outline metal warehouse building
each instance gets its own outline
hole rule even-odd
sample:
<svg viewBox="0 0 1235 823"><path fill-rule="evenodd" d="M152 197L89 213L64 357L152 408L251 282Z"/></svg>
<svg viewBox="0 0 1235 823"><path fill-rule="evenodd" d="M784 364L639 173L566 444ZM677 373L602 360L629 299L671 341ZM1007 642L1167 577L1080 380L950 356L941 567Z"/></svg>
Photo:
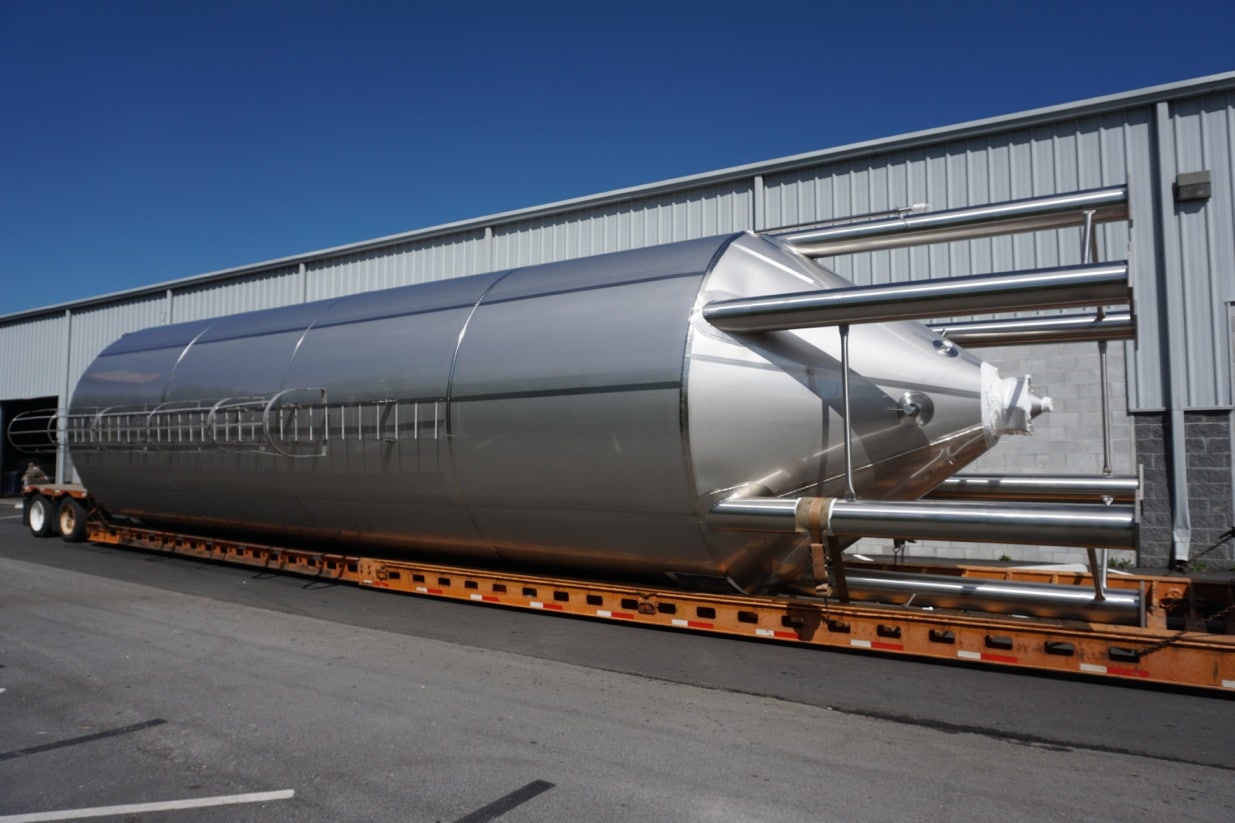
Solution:
<svg viewBox="0 0 1235 823"><path fill-rule="evenodd" d="M1111 467L1116 473L1143 473L1140 564L1194 563L1226 569L1234 556L1228 538L1235 521L1233 470L1232 307L1235 296L1235 76L1231 73L779 159L401 234L0 317L0 425L33 408L66 407L78 377L97 354L120 335L140 328L744 230L758 231L868 219L923 209L934 211L1127 184L1131 220L1098 227L1098 260L1130 259L1137 320L1136 340L1110 347ZM1058 410L1040 419L1034 437L1007 439L973 467L981 471L1096 474L1105 467L1097 345L1071 343L982 351L1007 374L1031 372L1036 387L1054 396ZM1075 228L825 257L820 262L861 285L1072 265L1082 261L1082 242ZM12 492L27 457L6 441L0 443L0 492ZM66 453L53 461L59 480L74 475ZM1073 559L1066 552L1042 550L1039 557ZM1007 551L970 547L973 554Z"/></svg>

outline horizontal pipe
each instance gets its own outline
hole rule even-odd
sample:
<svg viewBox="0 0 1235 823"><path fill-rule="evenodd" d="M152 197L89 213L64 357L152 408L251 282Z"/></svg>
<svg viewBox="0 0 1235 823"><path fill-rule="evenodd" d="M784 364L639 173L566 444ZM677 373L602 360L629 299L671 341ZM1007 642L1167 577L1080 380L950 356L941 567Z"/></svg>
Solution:
<svg viewBox="0 0 1235 823"><path fill-rule="evenodd" d="M789 533L802 531L797 522L798 504L810 498L736 498L724 500L714 504L708 516L708 524L713 528L724 530Z"/></svg>
<svg viewBox="0 0 1235 823"><path fill-rule="evenodd" d="M974 474L951 476L929 493L928 499L969 499L1074 502L1089 501L1100 502L1132 503L1136 501L1139 490L1139 479L1135 476L1031 475L1007 475Z"/></svg>
<svg viewBox="0 0 1235 823"><path fill-rule="evenodd" d="M1025 199L990 205L922 214L905 215L861 223L790 232L778 236L796 251L809 257L819 257L999 235L1085 225L1085 212L1092 211L1094 223L1128 219L1128 190L1126 185L1039 198Z"/></svg>
<svg viewBox="0 0 1235 823"><path fill-rule="evenodd" d="M999 505L948 501L848 501L836 500L832 507L827 529L834 534L896 539L926 539L1127 549L1135 548L1136 524L1134 507L1118 505L1004 503Z"/></svg>
<svg viewBox="0 0 1235 823"><path fill-rule="evenodd" d="M980 275L876 286L843 288L712 302L703 307L703 317L719 329L734 332L759 332L858 323L882 322L970 314L1123 304L1131 302L1126 261L990 275Z"/></svg>
<svg viewBox="0 0 1235 823"><path fill-rule="evenodd" d="M1130 312L1124 311L1104 314L1092 313L997 321L980 321L932 324L931 329L966 347L1027 345L1034 344L1116 341L1135 338L1136 324Z"/></svg>
<svg viewBox="0 0 1235 823"><path fill-rule="evenodd" d="M825 522L821 524L825 533L838 536L896 539L925 539L988 543L1010 543L1126 549L1136 548L1136 523L1134 506L1118 505L1015 503L977 503L954 501L884 501L830 499ZM709 522L715 529L778 532L805 532L808 527L798 512L810 498L747 498L721 501L713 506Z"/></svg>
<svg viewBox="0 0 1235 823"><path fill-rule="evenodd" d="M847 567L845 574L850 599L908 605L1023 615L1052 619L1070 619L1113 624L1140 625L1141 597L1138 591L1106 588L1102 601L1097 599L1092 587L987 580L941 575L925 575Z"/></svg>

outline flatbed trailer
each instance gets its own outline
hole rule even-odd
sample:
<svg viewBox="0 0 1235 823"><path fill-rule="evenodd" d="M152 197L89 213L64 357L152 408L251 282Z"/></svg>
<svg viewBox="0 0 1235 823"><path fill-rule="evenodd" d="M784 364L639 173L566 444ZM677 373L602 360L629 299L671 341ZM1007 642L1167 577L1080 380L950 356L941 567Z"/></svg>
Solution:
<svg viewBox="0 0 1235 823"><path fill-rule="evenodd" d="M344 552L330 552L276 546L245 540L190 535L112 520L95 507L85 487L73 484L37 484L23 488L25 521L39 537L60 533L64 539L174 554L402 593L642 625L818 647L866 651L951 662L1060 673L1126 683L1149 683L1214 690L1235 696L1235 580L1125 574L1107 579L1110 588L1139 590L1144 606L1139 627L899 605L849 602L813 594L731 595L424 563ZM965 579L1092 586L1090 573L1023 567L857 563L855 567L949 575Z"/></svg>

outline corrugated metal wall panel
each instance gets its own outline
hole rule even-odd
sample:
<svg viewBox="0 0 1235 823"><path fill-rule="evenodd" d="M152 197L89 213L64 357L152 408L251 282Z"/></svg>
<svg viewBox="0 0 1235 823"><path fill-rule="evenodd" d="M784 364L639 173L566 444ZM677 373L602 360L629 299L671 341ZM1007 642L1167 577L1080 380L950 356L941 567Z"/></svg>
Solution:
<svg viewBox="0 0 1235 823"><path fill-rule="evenodd" d="M275 307L300 302L304 296L298 267L288 267L239 278L173 291L171 314L171 322L181 322L222 316L242 312Z"/></svg>
<svg viewBox="0 0 1235 823"><path fill-rule="evenodd" d="M71 320L70 349L68 383L70 391L91 361L107 346L126 333L166 322L166 299L150 297L73 312Z"/></svg>
<svg viewBox="0 0 1235 823"><path fill-rule="evenodd" d="M1109 244L1106 250L1113 258L1127 254L1130 263L1138 330L1136 344L1127 343L1127 398L1130 411L1142 411L1162 408L1162 382L1165 369L1159 330L1162 325L1156 213L1158 193L1156 150L1151 107L1142 110L1144 117L1126 128L1123 146L1131 195L1129 206L1131 226L1127 251Z"/></svg>
<svg viewBox="0 0 1235 823"><path fill-rule="evenodd" d="M56 395L63 391L65 355L64 351L65 317L63 313L6 324L0 327L0 399L26 399Z"/></svg>
<svg viewBox="0 0 1235 823"><path fill-rule="evenodd" d="M1163 169L1164 185L1169 185L1179 173L1207 170L1211 173L1212 193L1210 199L1174 202L1173 213L1165 217L1175 222L1175 231L1166 233L1167 242L1176 241L1164 250L1171 260L1167 270L1179 272L1165 284L1180 293L1185 330L1187 393L1183 403L1189 408L1229 407L1232 403L1229 351L1226 336L1226 304L1235 298L1235 217L1232 213L1233 118L1235 114L1235 94L1217 94L1175 103L1171 119L1171 149L1168 167Z"/></svg>
<svg viewBox="0 0 1235 823"><path fill-rule="evenodd" d="M765 177L765 215L769 228L837 221L868 215L873 218L920 206L935 211L1118 184L1129 179L1127 140L1145 140L1148 115L1143 111L1089 118L948 143L903 152L822 166ZM1066 265L1080 262L1080 231L1069 230L947 243L902 250L887 250L822 259L822 263L861 285ZM1128 226L1114 223L1099 229L1099 254L1104 259L1120 259L1126 254Z"/></svg>
<svg viewBox="0 0 1235 823"><path fill-rule="evenodd" d="M497 227L493 235L493 266L495 270L575 258L745 230L753 227L753 200L751 179L733 182L533 219Z"/></svg>
<svg viewBox="0 0 1235 823"><path fill-rule="evenodd" d="M489 270L484 231L471 230L457 234L315 261L307 266L307 299L312 300L480 273Z"/></svg>

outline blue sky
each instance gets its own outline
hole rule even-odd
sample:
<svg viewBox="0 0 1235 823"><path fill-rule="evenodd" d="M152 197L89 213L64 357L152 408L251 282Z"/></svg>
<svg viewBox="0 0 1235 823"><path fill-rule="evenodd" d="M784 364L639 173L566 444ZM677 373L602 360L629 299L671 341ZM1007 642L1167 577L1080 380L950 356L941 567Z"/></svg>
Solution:
<svg viewBox="0 0 1235 823"><path fill-rule="evenodd" d="M0 0L0 315L463 219L819 149L1235 70L1235 3L1230 0L980 3L726 2L517 3L231 2Z"/></svg>

